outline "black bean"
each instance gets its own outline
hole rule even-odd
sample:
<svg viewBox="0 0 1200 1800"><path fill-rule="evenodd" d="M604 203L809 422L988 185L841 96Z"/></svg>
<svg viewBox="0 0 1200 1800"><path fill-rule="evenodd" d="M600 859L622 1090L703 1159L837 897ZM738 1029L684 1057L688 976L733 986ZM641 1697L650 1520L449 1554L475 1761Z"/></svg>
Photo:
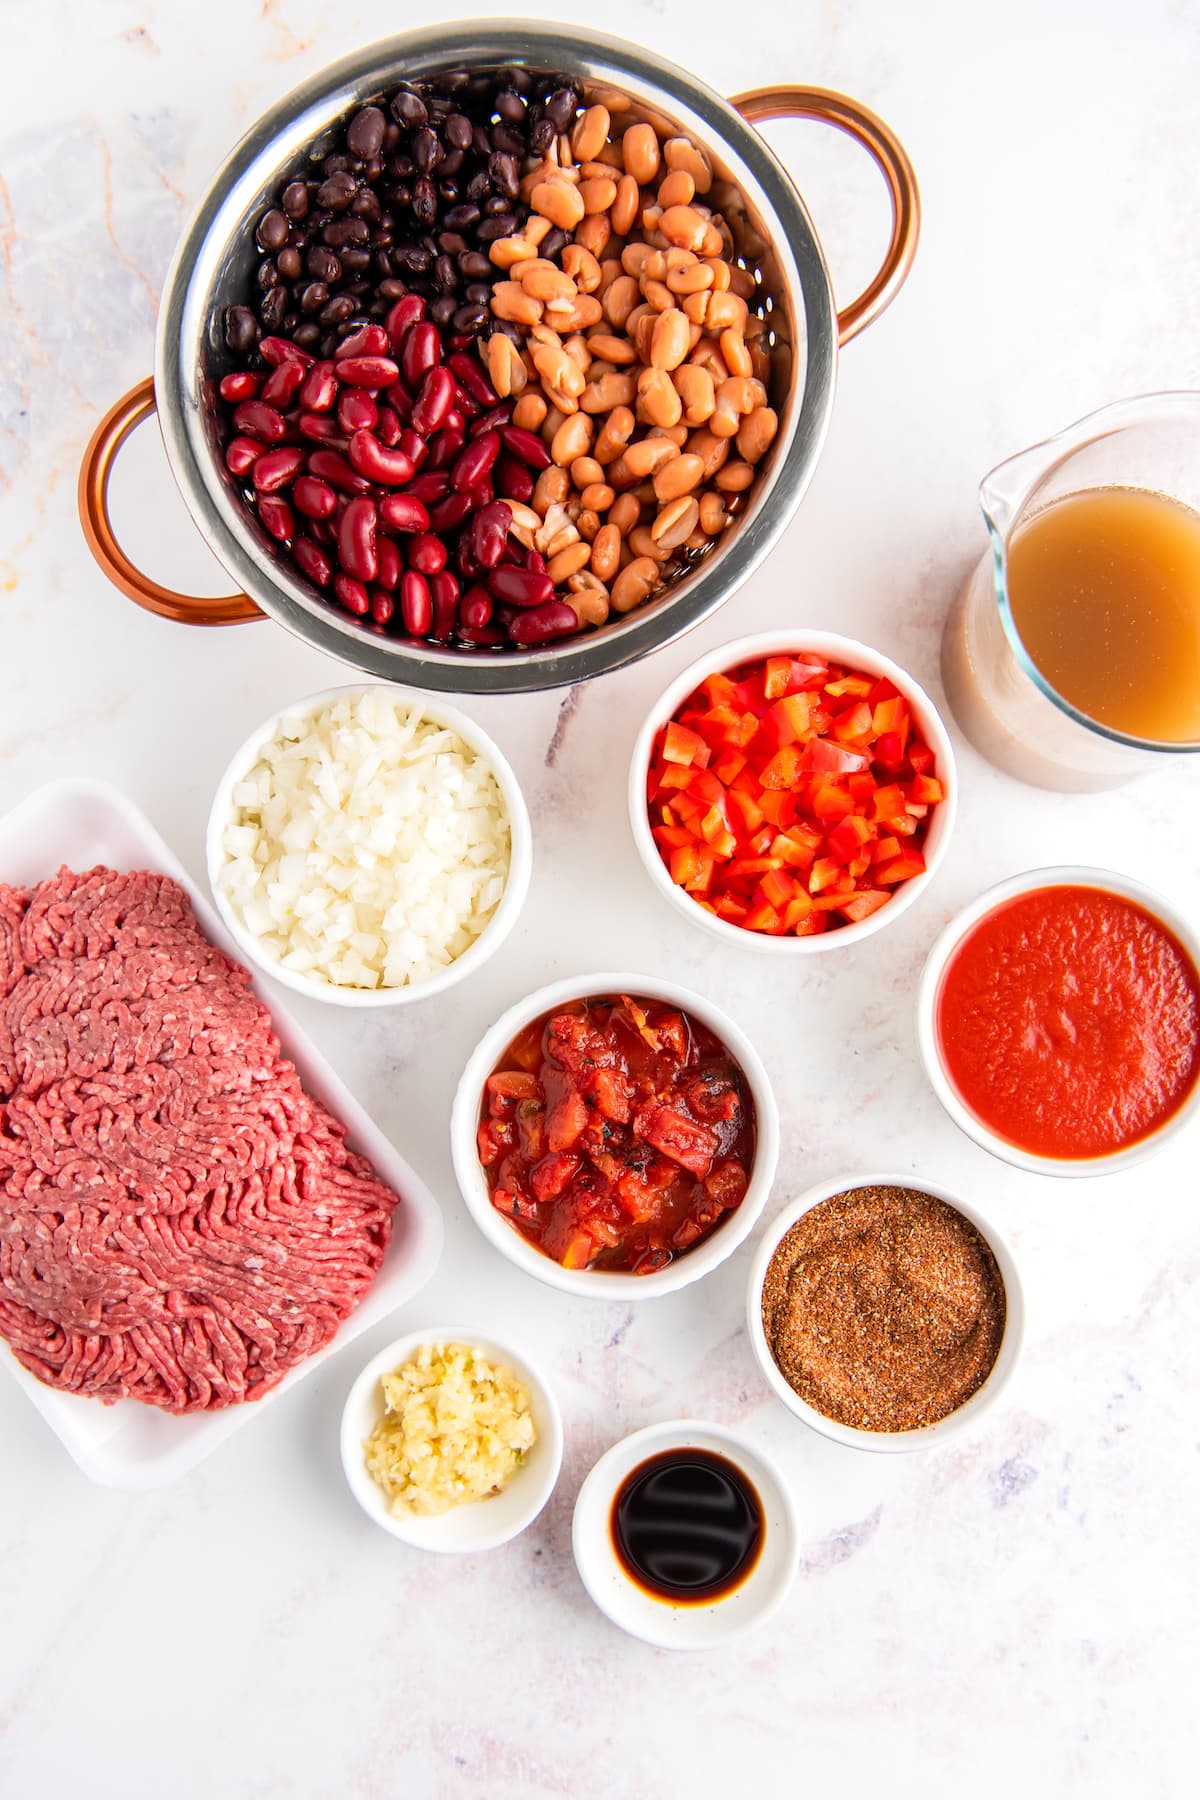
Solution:
<svg viewBox="0 0 1200 1800"><path fill-rule="evenodd" d="M420 176L414 184L412 207L413 215L421 225L431 225L437 217L438 203L435 188L428 176Z"/></svg>
<svg viewBox="0 0 1200 1800"><path fill-rule="evenodd" d="M383 113L377 106L367 106L358 112L351 122L347 132L347 146L359 158L367 160L375 156L383 143L386 121Z"/></svg>
<svg viewBox="0 0 1200 1800"><path fill-rule="evenodd" d="M549 260L558 255L570 240L568 234L555 226L543 239L538 249L538 255Z"/></svg>
<svg viewBox="0 0 1200 1800"><path fill-rule="evenodd" d="M321 233L323 241L331 248L338 251L349 245L360 246L369 241L369 228L365 221L349 215L334 219L324 226Z"/></svg>
<svg viewBox="0 0 1200 1800"><path fill-rule="evenodd" d="M490 281L497 272L489 257L478 251L469 251L459 257L459 270L466 280L479 282Z"/></svg>
<svg viewBox="0 0 1200 1800"><path fill-rule="evenodd" d="M473 150L477 157L485 160L492 149L488 126L478 125L474 128L473 137Z"/></svg>
<svg viewBox="0 0 1200 1800"><path fill-rule="evenodd" d="M246 305L235 305L227 308L225 314L225 340L228 347L235 355L245 355L252 351L259 337L258 325L251 310Z"/></svg>
<svg viewBox="0 0 1200 1800"><path fill-rule="evenodd" d="M474 304L487 304L490 300L492 289L492 283L477 281L467 285L463 294L464 302Z"/></svg>
<svg viewBox="0 0 1200 1800"><path fill-rule="evenodd" d="M437 134L431 127L426 126L414 132L412 140L412 152L414 161L418 170L428 174L442 159L445 152Z"/></svg>
<svg viewBox="0 0 1200 1800"><path fill-rule="evenodd" d="M299 324L292 333L294 341L302 348L310 350L319 343L321 335L319 326L310 320Z"/></svg>
<svg viewBox="0 0 1200 1800"><path fill-rule="evenodd" d="M341 253L341 260L344 270L354 274L360 273L370 267L372 259L370 250L361 248L347 247Z"/></svg>
<svg viewBox="0 0 1200 1800"><path fill-rule="evenodd" d="M302 219L307 213L309 204L308 191L305 183L301 180L296 180L289 183L283 191L281 202L284 211L291 219Z"/></svg>
<svg viewBox="0 0 1200 1800"><path fill-rule="evenodd" d="M401 137L400 127L393 121L388 121L385 126L385 132L382 147L384 155L393 153Z"/></svg>
<svg viewBox="0 0 1200 1800"><path fill-rule="evenodd" d="M352 216L366 220L369 224L377 222L382 214L382 206L378 195L372 188L364 188L356 195L350 209Z"/></svg>
<svg viewBox="0 0 1200 1800"><path fill-rule="evenodd" d="M276 288L279 284L279 273L274 261L268 258L259 265L256 277L257 284L260 290L266 291Z"/></svg>
<svg viewBox="0 0 1200 1800"><path fill-rule="evenodd" d="M358 183L352 174L345 171L335 173L322 183L317 192L317 201L320 206L329 208L333 212L345 212L358 190Z"/></svg>
<svg viewBox="0 0 1200 1800"><path fill-rule="evenodd" d="M302 312L309 314L317 313L329 300L329 289L327 283L314 281L307 284L302 290L300 296L300 304Z"/></svg>
<svg viewBox="0 0 1200 1800"><path fill-rule="evenodd" d="M439 77L439 84L446 93L456 93L467 87L471 78L466 70L454 70Z"/></svg>
<svg viewBox="0 0 1200 1800"><path fill-rule="evenodd" d="M443 231L438 235L437 242L439 251L451 256L458 257L466 253L468 246L466 238L456 231Z"/></svg>
<svg viewBox="0 0 1200 1800"><path fill-rule="evenodd" d="M490 155L488 162L488 172L494 186L498 193L511 199L518 195L520 187L520 171L517 157L510 152L499 151Z"/></svg>
<svg viewBox="0 0 1200 1800"><path fill-rule="evenodd" d="M517 221L514 214L505 212L487 219L477 228L477 236L481 242L491 242L499 238L512 236L516 229Z"/></svg>
<svg viewBox="0 0 1200 1800"><path fill-rule="evenodd" d="M358 159L342 153L334 153L324 157L321 163L322 172L327 178L339 173L351 172L356 168Z"/></svg>
<svg viewBox="0 0 1200 1800"><path fill-rule="evenodd" d="M263 325L269 332L276 333L282 324L287 308L287 290L278 285L265 294L259 306L259 315Z"/></svg>
<svg viewBox="0 0 1200 1800"><path fill-rule="evenodd" d="M438 192L443 205L454 206L460 199L460 190L458 182L453 180L440 180L438 184Z"/></svg>
<svg viewBox="0 0 1200 1800"><path fill-rule="evenodd" d="M342 271L339 259L330 249L321 245L312 245L308 250L306 256L306 268L308 273L314 280L323 282L332 287L339 279Z"/></svg>
<svg viewBox="0 0 1200 1800"><path fill-rule="evenodd" d="M433 262L433 254L426 248L419 245L410 245L397 249L393 254L393 261L414 274L425 274Z"/></svg>
<svg viewBox="0 0 1200 1800"><path fill-rule="evenodd" d="M379 284L379 293L382 299L390 303L400 298L409 291L406 283L402 280L394 278L387 278Z"/></svg>
<svg viewBox="0 0 1200 1800"><path fill-rule="evenodd" d="M276 260L281 279L289 284L294 283L302 273L303 261L299 247L288 246L280 251Z"/></svg>
<svg viewBox="0 0 1200 1800"><path fill-rule="evenodd" d="M526 113L525 103L520 94L511 88L506 88L497 93L494 100L494 109L499 115L501 119L510 123L517 123L524 120Z"/></svg>
<svg viewBox="0 0 1200 1800"><path fill-rule="evenodd" d="M491 218L510 211L510 202L504 195L493 195L483 202L481 210L486 218Z"/></svg>
<svg viewBox="0 0 1200 1800"><path fill-rule="evenodd" d="M457 308L457 299L452 295L443 295L432 303L429 309L429 316L432 322L440 326L446 326L453 317Z"/></svg>
<svg viewBox="0 0 1200 1800"><path fill-rule="evenodd" d="M524 134L502 124L497 124L491 128L490 137L493 150L504 152L515 155L523 155L526 148L526 142Z"/></svg>
<svg viewBox="0 0 1200 1800"><path fill-rule="evenodd" d="M544 156L553 143L557 134L553 125L548 119L541 119L531 127L529 138L529 149L535 156Z"/></svg>
<svg viewBox="0 0 1200 1800"><path fill-rule="evenodd" d="M490 335L500 334L508 337L511 342L519 348L523 348L525 339L525 329L513 322L493 320Z"/></svg>
<svg viewBox="0 0 1200 1800"><path fill-rule="evenodd" d="M388 190L388 202L395 212L406 212L411 207L412 195L412 187L402 183Z"/></svg>
<svg viewBox="0 0 1200 1800"><path fill-rule="evenodd" d="M467 202L453 207L443 215L443 222L449 231L458 232L469 231L479 220L481 216L479 207L473 203Z"/></svg>
<svg viewBox="0 0 1200 1800"><path fill-rule="evenodd" d="M403 181L410 179L416 173L414 161L408 154L397 154L393 159L389 168L396 178Z"/></svg>
<svg viewBox="0 0 1200 1800"><path fill-rule="evenodd" d="M409 128L424 126L428 118L428 111L424 102L412 89L401 88L393 95L390 105L390 110L397 124Z"/></svg>
<svg viewBox="0 0 1200 1800"><path fill-rule="evenodd" d="M457 176L463 168L466 154L463 150L455 149L446 154L438 165L438 175L440 180L449 180Z"/></svg>
<svg viewBox="0 0 1200 1800"><path fill-rule="evenodd" d="M286 214L281 210L273 208L265 214L259 223L257 231L257 241L260 248L267 252L275 252L287 243L289 235L289 222Z"/></svg>
<svg viewBox="0 0 1200 1800"><path fill-rule="evenodd" d="M354 299L345 293L331 298L318 315L320 323L330 329L352 316L355 310Z"/></svg>
<svg viewBox="0 0 1200 1800"><path fill-rule="evenodd" d="M450 145L456 149L465 149L471 145L473 133L472 122L463 113L453 113L448 116L445 126L445 136Z"/></svg>
<svg viewBox="0 0 1200 1800"><path fill-rule="evenodd" d="M476 334L490 317L488 304L472 303L458 308L453 315L453 327L456 332Z"/></svg>
<svg viewBox="0 0 1200 1800"><path fill-rule="evenodd" d="M456 263L450 255L442 254L436 258L433 267L433 277L436 285L440 291L455 291L459 285L459 276Z"/></svg>
<svg viewBox="0 0 1200 1800"><path fill-rule="evenodd" d="M492 192L492 186L490 177L485 169L476 172L469 180L465 190L466 199L477 204L486 199Z"/></svg>
<svg viewBox="0 0 1200 1800"><path fill-rule="evenodd" d="M565 86L555 90L545 103L545 116L552 124L556 132L563 133L567 131L574 117L578 103L578 95L572 87Z"/></svg>

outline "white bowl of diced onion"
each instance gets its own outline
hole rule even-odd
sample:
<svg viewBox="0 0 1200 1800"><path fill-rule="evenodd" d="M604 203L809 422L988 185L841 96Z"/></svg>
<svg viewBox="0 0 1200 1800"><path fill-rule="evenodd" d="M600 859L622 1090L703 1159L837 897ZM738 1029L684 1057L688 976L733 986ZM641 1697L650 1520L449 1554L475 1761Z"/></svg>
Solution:
<svg viewBox="0 0 1200 1800"><path fill-rule="evenodd" d="M397 1005L435 995L479 967L504 941L521 910L531 878L532 842L528 813L514 773L492 739L459 710L412 689L364 685L330 689L302 699L258 726L232 758L218 785L207 830L207 871L216 904L232 936L251 963L296 992L334 1004L363 1008Z"/></svg>

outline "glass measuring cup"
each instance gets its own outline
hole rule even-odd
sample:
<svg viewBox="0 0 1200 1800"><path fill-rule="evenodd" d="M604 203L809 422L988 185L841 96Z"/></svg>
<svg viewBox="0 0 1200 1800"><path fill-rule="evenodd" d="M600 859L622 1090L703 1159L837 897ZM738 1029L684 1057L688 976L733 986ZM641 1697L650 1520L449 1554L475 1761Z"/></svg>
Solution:
<svg viewBox="0 0 1200 1800"><path fill-rule="evenodd" d="M942 674L947 697L960 729L989 761L1027 783L1063 791L1094 791L1118 786L1176 757L1200 753L1200 741L1159 741L1133 736L1086 715L1055 689L1022 642L1009 595L1009 554L1015 534L1055 501L1097 489L1142 490L1200 512L1200 392L1167 392L1120 401L1091 414L1055 436L1003 462L982 479L978 496L992 542L947 616L942 643ZM1180 670L1180 678L1200 683L1200 668Z"/></svg>

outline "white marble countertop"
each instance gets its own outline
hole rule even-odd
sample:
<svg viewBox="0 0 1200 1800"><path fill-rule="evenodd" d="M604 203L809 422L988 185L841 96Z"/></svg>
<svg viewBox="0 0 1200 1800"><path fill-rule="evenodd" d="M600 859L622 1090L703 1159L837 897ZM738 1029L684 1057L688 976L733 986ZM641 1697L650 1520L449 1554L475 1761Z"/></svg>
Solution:
<svg viewBox="0 0 1200 1800"><path fill-rule="evenodd" d="M270 1409L174 1489L134 1497L88 1484L11 1381L0 1381L0 1791L15 1796L345 1796L499 1800L821 1792L908 1795L1181 1796L1193 1778L1187 1671L1196 1672L1197 1133L1123 1178L1056 1183L1010 1171L956 1133L923 1081L912 1038L912 989L925 950L944 918L987 883L1039 862L1108 861L1200 907L1196 779L1181 768L1109 797L1061 798L1021 788L962 748L960 820L945 869L919 906L853 954L816 959L781 986L763 958L714 946L653 895L624 823L624 766L647 701L707 645L783 621L848 630L891 652L937 693L938 624L983 541L973 488L991 463L1113 397L1200 383L1200 244L1193 223L1200 27L1178 0L966 7L948 0L848 0L741 15L710 0L612 0L597 22L681 59L728 91L787 77L847 90L880 111L906 142L922 184L926 227L913 278L890 313L844 352L830 439L803 508L763 572L687 642L585 691L467 706L499 738L526 786L538 839L533 891L514 936L485 971L434 1006L363 1018L299 1003L301 1019L441 1198L448 1236L440 1273L421 1296ZM458 1070L485 1024L535 982L612 963L670 971L736 1013L766 1057L784 1115L777 1198L867 1162L959 1185L1009 1232L1031 1303L1027 1350L1015 1383L980 1428L938 1453L885 1459L833 1447L791 1419L759 1380L740 1324L748 1247L698 1287L648 1306L572 1305L492 1255L467 1218L452 1181L445 1120ZM140 802L196 876L210 791L232 747L269 711L344 674L274 625L198 633L141 614L101 579L80 539L73 492L80 451L100 411L149 369L158 288L186 211L237 134L278 94L337 54L411 20L379 0L52 1L9 12L0 167L0 507L0 808L54 775L107 776ZM801 1573L787 1606L756 1636L698 1659L673 1658L620 1635L589 1603L570 1560L570 1509L599 1451L638 1424L686 1414L737 1425L776 1458L793 1482L805 1533ZM516 1335L553 1374L568 1444L558 1492L538 1524L512 1546L474 1559L421 1559L374 1530L347 1495L337 1462L336 1421L353 1373L389 1335L451 1317ZM843 297L869 274L883 237L882 188L851 145L793 125L769 133L806 191ZM148 430L116 486L131 536L159 574L193 579L205 566Z"/></svg>

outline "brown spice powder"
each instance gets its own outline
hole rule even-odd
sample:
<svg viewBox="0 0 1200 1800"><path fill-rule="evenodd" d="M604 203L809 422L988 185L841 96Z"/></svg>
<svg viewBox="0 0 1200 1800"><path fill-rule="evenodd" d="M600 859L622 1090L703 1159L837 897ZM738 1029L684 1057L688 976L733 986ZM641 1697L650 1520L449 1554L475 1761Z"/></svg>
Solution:
<svg viewBox="0 0 1200 1800"><path fill-rule="evenodd" d="M993 1253L974 1226L951 1206L921 1191L867 1186L833 1196L806 1212L782 1239L769 1264L762 1291L762 1324L778 1368L800 1397L831 1420L867 1431L898 1432L927 1426L956 1410L983 1384L997 1358L1006 1322L1006 1293Z"/></svg>

